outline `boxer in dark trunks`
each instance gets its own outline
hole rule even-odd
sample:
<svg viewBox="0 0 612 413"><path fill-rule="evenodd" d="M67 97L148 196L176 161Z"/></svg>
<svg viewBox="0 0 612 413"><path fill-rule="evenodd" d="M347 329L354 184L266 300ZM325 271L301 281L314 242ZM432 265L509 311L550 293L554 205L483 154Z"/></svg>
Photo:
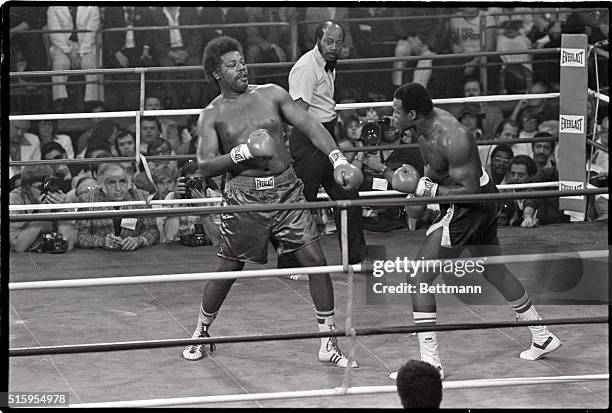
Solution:
<svg viewBox="0 0 612 413"><path fill-rule="evenodd" d="M296 177L291 164L292 159L283 139L282 122L289 123L306 135L318 149L328 155L333 166L335 180L346 189L354 189L363 179L361 171L349 164L338 149L330 135L318 121L297 105L285 90L275 84L249 85L247 69L241 46L236 40L228 37L219 37L209 42L204 50L203 63L205 73L219 84L222 93L201 112L198 123L199 143L197 153L198 164L204 177L227 174L223 200L225 205L247 205L273 203L294 203L305 202L302 182ZM267 263L267 242L274 238L278 243L278 253L293 252L302 266L326 266L326 261L320 246L318 232L310 209L239 213L222 213L217 271L241 271L246 263ZM309 286L320 331L335 330L333 285L329 274L311 274L309 278ZM235 279L206 281L198 322L192 338L209 337L209 329ZM347 367L348 359L338 348L335 337L322 337L318 360L342 367ZM189 345L183 352L183 358L197 361L207 355L203 345ZM354 360L351 367L359 367Z"/></svg>
<svg viewBox="0 0 612 413"><path fill-rule="evenodd" d="M426 166L425 176L415 179L407 166L398 169L393 176L394 189L420 196L462 195L484 193L498 193L497 188L482 167L475 142L463 125L448 112L435 107L427 90L419 84L409 82L396 90L393 101L394 119L401 130L415 128L421 154ZM441 214L426 233L426 237L416 255L417 259L438 259L457 258L466 247L473 256L502 255L497 235L497 217L502 203L492 200L478 203L440 204ZM519 320L541 320L521 282L502 264L484 266L483 277L500 292L516 312ZM529 327L532 337L531 347L519 354L521 359L535 360L561 346L561 341L544 326ZM419 325L430 325L436 322L436 304L434 292L421 293L418 288L411 296L415 323ZM437 366L443 376L435 331L417 334L421 359ZM439 274L434 272L419 272L410 281L418 285L422 283L431 284Z"/></svg>

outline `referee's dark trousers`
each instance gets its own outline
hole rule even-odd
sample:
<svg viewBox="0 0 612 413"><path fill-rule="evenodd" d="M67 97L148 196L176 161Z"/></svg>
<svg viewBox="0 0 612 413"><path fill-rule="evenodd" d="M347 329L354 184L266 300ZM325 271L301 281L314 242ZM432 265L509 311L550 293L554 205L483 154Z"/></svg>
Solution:
<svg viewBox="0 0 612 413"><path fill-rule="evenodd" d="M327 155L316 148L312 143L309 138L298 131L294 127L289 144L290 150L294 160L293 165L296 175L303 181L305 198L309 202L317 201L317 193L321 185L332 200L358 199L359 195L357 189L349 191L344 190L333 178L333 167ZM362 249L365 245L363 230L362 207L350 207L348 211L348 228L349 264L355 264L361 261ZM299 267L299 264L292 254L284 254L278 257L278 268L284 268ZM341 241L340 220L340 210L334 207L334 217L338 231L338 240ZM334 129L336 120L322 124L336 141Z"/></svg>

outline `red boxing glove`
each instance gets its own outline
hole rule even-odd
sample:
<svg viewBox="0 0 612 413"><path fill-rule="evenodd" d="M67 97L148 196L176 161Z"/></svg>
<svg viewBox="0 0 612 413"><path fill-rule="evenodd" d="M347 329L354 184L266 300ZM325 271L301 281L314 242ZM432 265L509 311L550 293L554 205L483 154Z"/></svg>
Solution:
<svg viewBox="0 0 612 413"><path fill-rule="evenodd" d="M265 159L271 159L274 155L276 142L265 129L259 129L252 132L249 136L246 143L235 146L230 152L231 159L237 164L244 161L257 157Z"/></svg>
<svg viewBox="0 0 612 413"><path fill-rule="evenodd" d="M420 176L417 170L411 165L407 164L403 164L402 166L394 172L392 180L392 186L395 190L406 193L414 193L417 188L419 181Z"/></svg>
<svg viewBox="0 0 612 413"><path fill-rule="evenodd" d="M364 178L362 173L360 169L349 163L344 163L346 164L341 164L335 168L333 173L334 179L343 189L347 190L351 190L356 188L360 186L363 182Z"/></svg>
<svg viewBox="0 0 612 413"><path fill-rule="evenodd" d="M405 210L407 214L408 217L416 219L420 219L422 215L423 215L427 208L427 204L418 204L412 203L410 204L406 204L405 206ZM408 193L407 198L413 198L415 194L409 194Z"/></svg>

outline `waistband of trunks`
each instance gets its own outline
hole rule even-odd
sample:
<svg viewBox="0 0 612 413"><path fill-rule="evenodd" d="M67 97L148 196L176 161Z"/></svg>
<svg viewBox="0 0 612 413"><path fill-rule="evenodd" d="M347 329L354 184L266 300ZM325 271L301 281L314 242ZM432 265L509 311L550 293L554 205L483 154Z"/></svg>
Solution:
<svg viewBox="0 0 612 413"><path fill-rule="evenodd" d="M226 186L240 187L246 189L271 189L287 183L293 182L297 179L293 167L289 166L285 171L277 175L263 176L259 177L243 176L227 177Z"/></svg>

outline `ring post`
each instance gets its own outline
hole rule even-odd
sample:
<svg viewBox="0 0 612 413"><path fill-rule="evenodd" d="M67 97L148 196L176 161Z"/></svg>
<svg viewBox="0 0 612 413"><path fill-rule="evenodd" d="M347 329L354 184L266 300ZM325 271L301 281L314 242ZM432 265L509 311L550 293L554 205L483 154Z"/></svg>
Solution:
<svg viewBox="0 0 612 413"><path fill-rule="evenodd" d="M560 67L559 153L559 159L557 165L559 172L559 190L580 189L586 188L585 160L586 156L587 110L587 83L588 77L586 56L587 36L582 34L562 34L562 41ZM571 211L571 216L584 220L586 209L586 200L584 196L575 196L571 197L560 197L559 202L559 210Z"/></svg>

